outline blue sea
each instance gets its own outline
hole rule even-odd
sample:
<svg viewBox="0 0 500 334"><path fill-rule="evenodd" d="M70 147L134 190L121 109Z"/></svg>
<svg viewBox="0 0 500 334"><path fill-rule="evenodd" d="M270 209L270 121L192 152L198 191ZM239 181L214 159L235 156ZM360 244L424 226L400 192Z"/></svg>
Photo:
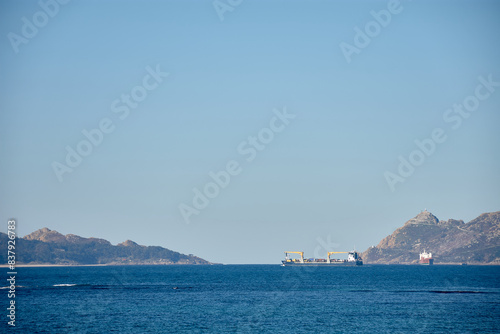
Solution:
<svg viewBox="0 0 500 334"><path fill-rule="evenodd" d="M4 295L0 300L5 314L0 328L2 332L31 333L500 333L500 266L402 266L366 265L357 267L284 267L277 265L242 265L180 266L45 267L37 268L17 268L16 315L15 329L7 325L7 289L0 290Z"/></svg>

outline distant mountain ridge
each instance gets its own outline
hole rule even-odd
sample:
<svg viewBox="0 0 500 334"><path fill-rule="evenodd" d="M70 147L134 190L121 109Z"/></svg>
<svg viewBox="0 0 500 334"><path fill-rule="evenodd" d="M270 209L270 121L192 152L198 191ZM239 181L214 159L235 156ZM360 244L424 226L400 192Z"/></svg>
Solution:
<svg viewBox="0 0 500 334"><path fill-rule="evenodd" d="M385 238L375 247L368 248L363 254L363 260L367 263L400 264L409 264L418 263L419 253L425 250L433 253L435 263L459 263L482 264L500 264L500 212L485 213L465 224L462 220L450 219L446 221L441 221L431 213L425 210L409 220L401 227Z"/></svg>
<svg viewBox="0 0 500 334"><path fill-rule="evenodd" d="M86 238L71 234L65 235L47 228L42 228L22 238L16 239L16 263L21 264L50 264L73 265L110 264L116 265L121 264L213 264L203 259L192 255L186 255L158 246L143 246L129 240L114 246L107 240L96 238ZM8 236L4 233L0 233L0 249L7 249ZM0 256L3 263L7 263L7 254L2 252Z"/></svg>

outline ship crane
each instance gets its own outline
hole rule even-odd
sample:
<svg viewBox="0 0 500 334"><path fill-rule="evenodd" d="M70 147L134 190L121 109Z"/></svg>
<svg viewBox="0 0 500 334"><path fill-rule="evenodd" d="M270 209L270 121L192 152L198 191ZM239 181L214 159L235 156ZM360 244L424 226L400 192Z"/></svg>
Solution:
<svg viewBox="0 0 500 334"><path fill-rule="evenodd" d="M300 254L300 263L304 263L304 258L303 256L304 252L288 251L285 252L285 257L287 258L289 253L298 254Z"/></svg>
<svg viewBox="0 0 500 334"><path fill-rule="evenodd" d="M330 255L333 254L345 254L350 252L328 252L327 255L327 263L331 263Z"/></svg>

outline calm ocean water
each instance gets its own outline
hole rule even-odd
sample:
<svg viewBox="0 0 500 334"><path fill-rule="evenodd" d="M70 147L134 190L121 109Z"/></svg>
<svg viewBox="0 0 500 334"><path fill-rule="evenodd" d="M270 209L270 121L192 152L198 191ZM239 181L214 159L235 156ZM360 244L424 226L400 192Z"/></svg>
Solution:
<svg viewBox="0 0 500 334"><path fill-rule="evenodd" d="M7 290L0 290L5 296L0 298L5 315L0 329L4 332L33 333L285 333L500 333L500 267L492 266L382 266L298 268L275 265L221 265L217 266L149 266L18 268L17 284L23 286L18 288L16 299L16 328L7 328Z"/></svg>

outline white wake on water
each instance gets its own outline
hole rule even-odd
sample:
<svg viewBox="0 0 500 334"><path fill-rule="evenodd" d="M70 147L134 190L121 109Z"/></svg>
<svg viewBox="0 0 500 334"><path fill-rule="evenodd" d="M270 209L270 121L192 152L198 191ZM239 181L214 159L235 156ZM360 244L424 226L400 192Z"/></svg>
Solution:
<svg viewBox="0 0 500 334"><path fill-rule="evenodd" d="M78 284L57 284L53 285L54 287L69 286L75 286Z"/></svg>

